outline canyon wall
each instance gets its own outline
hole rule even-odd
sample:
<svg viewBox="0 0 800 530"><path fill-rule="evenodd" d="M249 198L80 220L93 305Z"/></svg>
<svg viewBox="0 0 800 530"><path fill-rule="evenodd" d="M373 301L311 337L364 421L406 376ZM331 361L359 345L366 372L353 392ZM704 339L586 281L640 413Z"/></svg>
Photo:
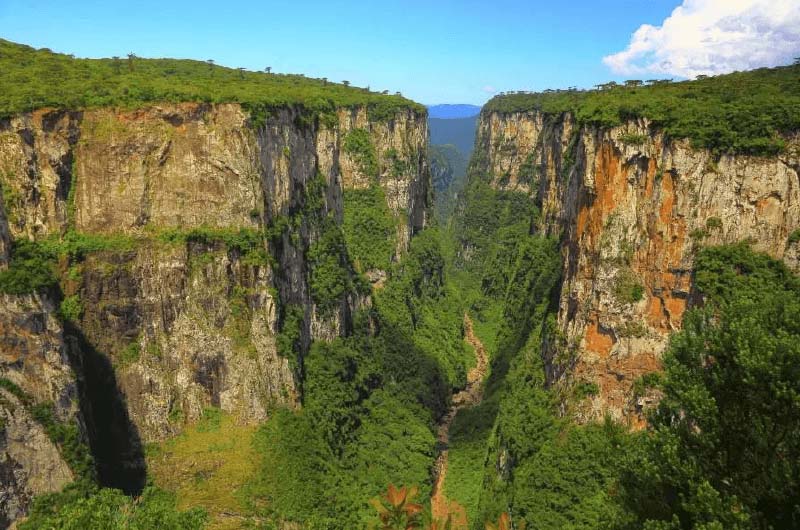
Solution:
<svg viewBox="0 0 800 530"><path fill-rule="evenodd" d="M724 155L718 157L705 150L693 149L688 140L670 140L644 119L609 128L576 125L571 113L556 115L535 111L515 113L483 113L479 126L474 169L488 178L494 188L527 193L541 210L534 230L562 239L563 276L557 312L557 332L545 345L548 384L565 387L580 382L597 384L597 392L569 408L578 421L597 420L606 414L642 426L641 409L654 401L656 396L634 396L633 383L639 376L657 370L670 333L680 328L684 312L697 300L692 288L693 258L700 247L751 240L753 248L785 261L790 268L800 272L800 243L790 236L800 225L800 137L789 138L786 154L771 158Z"/></svg>
<svg viewBox="0 0 800 530"><path fill-rule="evenodd" d="M5 295L0 310L0 379L20 387L31 404L54 403L60 420L77 426L90 444L101 482L130 490L144 479L142 443L170 437L214 406L245 422L263 422L275 406L298 407L302 388L302 358L312 340L348 334L352 311L370 303L368 290L347 288L330 308L317 308L310 284L311 271L307 254L329 224L341 228L347 190L380 185L395 226L395 259L406 250L411 235L428 223L430 178L426 160L427 126L425 113L405 108L386 120L371 119L367 107L342 108L326 120L292 107L276 109L258 124L239 104L163 104L135 110L100 109L77 111L41 110L0 121L0 180L4 201L0 208L0 271L7 266L10 241L31 240L60 249L56 264L59 286L39 295ZM0 486L0 522L20 516L33 494L59 489L73 477L55 447L35 426L13 393L0 386ZM355 130L368 138L378 164L366 168L359 154L345 148L346 138ZM386 271L356 271L344 251L337 259L353 286L360 272L380 278ZM291 356L278 344L284 333Z"/></svg>

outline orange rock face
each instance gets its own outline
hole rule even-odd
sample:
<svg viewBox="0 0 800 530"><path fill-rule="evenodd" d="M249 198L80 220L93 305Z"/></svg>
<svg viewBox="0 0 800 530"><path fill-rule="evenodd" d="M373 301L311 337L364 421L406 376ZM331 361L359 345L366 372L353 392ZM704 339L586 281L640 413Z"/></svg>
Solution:
<svg viewBox="0 0 800 530"><path fill-rule="evenodd" d="M575 126L571 116L530 113L484 115L479 126L477 147L484 149L494 186L515 189L521 160L534 160L543 181L528 194L543 207L539 230L549 234L562 234L563 280L557 326L567 339L568 356L558 351L545 351L550 383L567 386L576 381L595 382L600 392L572 406L577 421L591 421L609 414L634 426L642 425L640 397L633 397L632 385L639 376L658 369L670 334L680 328L684 313L691 306L693 257L701 246L752 240L756 249L786 260L789 267L797 267L797 250L787 242L789 234L800 225L799 161L725 155L716 161L709 152L692 149L686 141L667 140L643 120L608 129ZM641 145L628 145L620 139L626 134L647 138ZM575 360L565 367L558 364L564 358Z"/></svg>

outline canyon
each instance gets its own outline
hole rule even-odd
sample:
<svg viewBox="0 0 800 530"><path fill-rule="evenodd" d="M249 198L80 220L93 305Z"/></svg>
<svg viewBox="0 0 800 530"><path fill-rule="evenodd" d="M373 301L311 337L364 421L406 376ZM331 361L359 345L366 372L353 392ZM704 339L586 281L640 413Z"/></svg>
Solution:
<svg viewBox="0 0 800 530"><path fill-rule="evenodd" d="M691 314L718 303L696 273L702 252L733 248L759 256L781 294L792 293L800 266L800 136L796 130L774 129L722 150L704 135L672 135L674 123L648 106L629 111L642 95L656 98L663 85L496 96L467 127L477 127L470 166L456 149L432 145L425 108L399 96L292 75L237 71L205 63L131 59L125 74L112 59L93 64L0 40L0 63L9 55L59 63L85 91L83 99L20 110L19 98L0 111L0 528L42 524L66 505L97 500L112 487L140 507L161 487L184 515L202 506L210 528L355 528L374 522L370 499L400 481L431 500L431 516L465 528L503 517L548 518L541 528L590 528L612 512L628 445L649 435L666 388L653 383ZM584 96L624 101L624 107L598 119ZM707 94L712 79L674 85ZM732 275L738 281L754 273L735 261ZM796 72L787 67L773 70L788 78ZM171 79L186 67L183 83Z"/></svg>

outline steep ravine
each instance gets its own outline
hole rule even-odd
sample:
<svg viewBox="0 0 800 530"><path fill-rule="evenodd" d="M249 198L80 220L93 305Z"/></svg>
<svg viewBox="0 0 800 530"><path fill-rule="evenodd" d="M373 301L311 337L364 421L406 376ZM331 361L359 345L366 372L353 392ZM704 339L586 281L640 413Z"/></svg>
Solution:
<svg viewBox="0 0 800 530"><path fill-rule="evenodd" d="M452 396L450 407L444 417L440 420L437 430L437 440L440 451L435 464L435 479L431 501L432 512L435 519L443 519L450 515L454 516L453 525L466 528L466 514L453 513L453 508L450 504L444 492L444 488L447 476L449 432L455 418L460 410L478 405L483 397L483 385L489 366L489 361L485 347L474 332L472 320L466 313L464 319L464 338L470 345L474 351L476 364L468 371L466 386Z"/></svg>

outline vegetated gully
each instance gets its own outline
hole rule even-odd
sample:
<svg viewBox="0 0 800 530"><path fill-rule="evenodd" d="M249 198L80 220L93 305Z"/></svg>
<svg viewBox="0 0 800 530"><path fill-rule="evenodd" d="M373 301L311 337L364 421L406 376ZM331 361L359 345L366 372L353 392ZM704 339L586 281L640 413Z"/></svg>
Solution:
<svg viewBox="0 0 800 530"><path fill-rule="evenodd" d="M448 454L449 430L459 410L474 406L480 403L483 397L483 384L488 368L488 359L485 348L479 338L475 335L472 322L469 316L465 313L464 320L465 340L473 347L476 358L476 365L467 373L467 382L465 388L452 396L451 405L448 411L441 421L437 430L437 440L441 449L435 464L435 479L431 501L433 516L437 518L447 517L450 512L450 505L443 492L448 468Z"/></svg>

